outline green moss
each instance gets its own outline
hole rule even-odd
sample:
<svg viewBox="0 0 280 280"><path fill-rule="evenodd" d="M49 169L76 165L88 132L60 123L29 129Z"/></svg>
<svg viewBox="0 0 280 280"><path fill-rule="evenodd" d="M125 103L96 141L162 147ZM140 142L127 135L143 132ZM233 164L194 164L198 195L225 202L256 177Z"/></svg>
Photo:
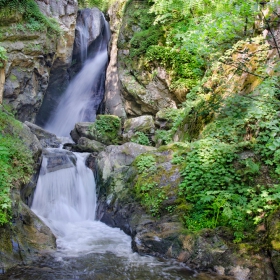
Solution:
<svg viewBox="0 0 280 280"><path fill-rule="evenodd" d="M13 81L17 81L17 77L16 76L12 74L11 76L10 74L10 80Z"/></svg>
<svg viewBox="0 0 280 280"><path fill-rule="evenodd" d="M119 117L112 115L98 115L96 120L93 125L89 128L91 136L102 143L109 145L110 144L119 144L120 142L121 120Z"/></svg>
<svg viewBox="0 0 280 280"><path fill-rule="evenodd" d="M36 32L46 28L49 33L53 33L58 34L61 32L59 25L55 19L46 17L40 10L37 4L34 0L23 1L17 0L2 0L0 3L0 12L1 22L5 24L16 23L22 29L26 29L32 32Z"/></svg>

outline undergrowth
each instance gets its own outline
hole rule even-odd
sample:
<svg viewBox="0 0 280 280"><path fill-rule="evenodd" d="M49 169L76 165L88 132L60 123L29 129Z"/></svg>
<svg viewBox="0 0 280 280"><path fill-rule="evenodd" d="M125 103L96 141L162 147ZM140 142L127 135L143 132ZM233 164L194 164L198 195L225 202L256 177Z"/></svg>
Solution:
<svg viewBox="0 0 280 280"><path fill-rule="evenodd" d="M59 25L55 19L45 16L40 10L37 4L34 0L0 0L0 17L5 24L5 19L15 15L19 15L17 21L17 25L21 27L22 31L28 30L33 32L40 31L47 29L48 32L58 34L61 32Z"/></svg>
<svg viewBox="0 0 280 280"><path fill-rule="evenodd" d="M14 119L13 117L8 114L4 113L0 107L0 129L1 133L0 138L0 208L0 226L5 224L9 222L11 218L11 207L12 203L10 195L11 188L20 188L21 184L25 183L29 180L32 173L33 160L31 152L27 149L24 142L19 137L20 130L22 129L22 124Z"/></svg>

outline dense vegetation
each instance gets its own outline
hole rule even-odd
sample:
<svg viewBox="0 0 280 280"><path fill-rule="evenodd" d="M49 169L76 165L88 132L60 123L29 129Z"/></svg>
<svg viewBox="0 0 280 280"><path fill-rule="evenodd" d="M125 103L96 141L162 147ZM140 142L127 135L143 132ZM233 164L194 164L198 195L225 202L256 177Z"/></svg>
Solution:
<svg viewBox="0 0 280 280"><path fill-rule="evenodd" d="M205 228L215 228L219 226L228 226L234 233L236 243L249 237L252 231L280 202L280 131L279 110L280 98L279 77L275 75L279 67L278 58L267 61L268 53L274 48L279 52L272 30L279 20L275 9L279 1L265 1L177 0L144 0L142 1L127 1L130 11L128 26L135 24L139 27L139 31L134 31L128 46L130 50L125 62L131 65L137 65L139 72L143 69L153 72L159 64L167 70L171 78L169 90L180 93L182 103L180 109L167 110L166 115L171 124L170 129L156 131L156 139L165 144L172 143L176 137L186 145L174 152L172 163L180 168L182 180L178 190L179 200L167 211L181 214L183 222L189 230L196 231ZM8 221L11 202L8 195L10 189L17 180L29 174L30 156L24 149L15 131L9 131L7 121L12 119L2 112L0 118L1 130L5 132L1 137L0 155L1 159L0 198L0 225ZM151 155L144 155L136 160L136 165L145 183L135 185L136 196L153 215L161 215L163 202L166 198L166 191L157 188L157 180L151 181L152 174L156 173L160 174L156 167L156 158ZM23 16L25 28L37 31L45 24L55 31L57 26L42 15L34 1L0 0L1 15L17 13ZM113 1L79 0L80 7L96 6L105 11ZM112 131L121 124L111 122L112 128L101 117L96 124L98 129ZM132 141L148 145L151 141L143 134L139 133ZM266 29L269 34L270 45L259 35ZM0 68L5 58L5 50L0 48ZM250 82L240 85L244 74Z"/></svg>
<svg viewBox="0 0 280 280"><path fill-rule="evenodd" d="M32 173L33 162L32 155L21 138L20 137L22 129L22 124L14 119L14 117L4 111L0 106L0 171L0 226L10 221L11 215L11 210L12 202L10 192L12 188L20 188L21 184L28 182Z"/></svg>
<svg viewBox="0 0 280 280"><path fill-rule="evenodd" d="M0 0L0 25L5 24L5 20L13 17L16 22L15 29L22 31L28 30L33 32L40 31L47 29L48 33L59 33L60 29L58 24L55 19L50 18L42 14L37 4L34 0Z"/></svg>
<svg viewBox="0 0 280 280"><path fill-rule="evenodd" d="M180 199L172 210L181 215L188 230L196 231L205 228L215 228L219 226L227 226L233 230L236 242L249 238L256 225L260 222L280 204L280 187L279 183L280 165L279 155L280 151L280 130L279 115L280 93L278 72L279 51L274 36L273 29L279 18L275 10L279 1L262 2L254 1L217 1L195 0L191 1L175 0L171 1L156 0L152 1L131 1L129 20L140 27L130 41L130 52L126 62L152 72L155 65L162 65L173 78L169 89L183 91L184 100L180 109L166 110L166 115L172 126L169 130L156 130L156 141L167 144L172 143L175 138L186 143L188 148L178 150L173 157L173 164L178 165L183 179L178 192ZM136 195L147 209L157 216L167 210L163 208L166 193L158 187L158 182L147 179L145 184L142 179L153 177L158 171L154 160L149 155L139 158L136 164L143 178L136 183ZM276 56L268 62L268 54L274 47ZM270 45L260 35L266 28Z"/></svg>

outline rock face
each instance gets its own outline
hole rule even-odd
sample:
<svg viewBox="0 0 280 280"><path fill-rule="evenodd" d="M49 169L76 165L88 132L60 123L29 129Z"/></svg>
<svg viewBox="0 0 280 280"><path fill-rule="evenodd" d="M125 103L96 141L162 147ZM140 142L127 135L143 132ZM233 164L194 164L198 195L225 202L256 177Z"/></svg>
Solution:
<svg viewBox="0 0 280 280"><path fill-rule="evenodd" d="M126 117L126 111L125 111L123 98L120 91L120 84L118 70L117 62L118 52L118 46L117 46L119 34L120 29L122 21L122 14L124 10L125 6L126 0L119 0L114 2L114 3L110 8L108 12L110 19L111 38L110 51L110 60L109 64L107 68L106 77L105 90L104 105L106 114L112 114L124 118Z"/></svg>
<svg viewBox="0 0 280 280"><path fill-rule="evenodd" d="M159 110L166 108L177 108L178 99L168 88L169 75L162 67L155 67L155 69L146 69L137 58L130 58L130 50L131 40L134 34L141 31L141 27L137 24L137 19L133 18L134 11L137 10L136 6L142 4L130 2L126 3L124 10L122 9L124 1L119 0L113 5L109 11L112 32L111 59L107 74L106 86L105 107L107 112L120 116L140 116L144 114L151 114L155 115ZM121 20L116 16L123 13Z"/></svg>
<svg viewBox="0 0 280 280"><path fill-rule="evenodd" d="M43 1L37 1L42 12L49 16L57 19L63 32L59 38L56 36L50 36L45 30L35 31L28 30L24 31L12 29L12 25L18 22L19 18L8 18L1 25L1 46L7 49L8 61L6 64L5 71L6 78L3 95L4 102L10 105L14 110L18 119L24 121L34 121L39 108L40 108L43 98L48 86L51 68L53 64L58 65L69 65L71 60L71 56L74 39L75 22L78 5L76 0L55 1L57 0Z"/></svg>

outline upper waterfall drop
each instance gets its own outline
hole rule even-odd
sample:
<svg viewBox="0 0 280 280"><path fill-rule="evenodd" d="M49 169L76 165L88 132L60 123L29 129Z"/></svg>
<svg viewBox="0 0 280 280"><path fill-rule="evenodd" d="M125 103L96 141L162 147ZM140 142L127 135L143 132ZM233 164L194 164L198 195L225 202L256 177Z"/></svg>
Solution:
<svg viewBox="0 0 280 280"><path fill-rule="evenodd" d="M109 25L102 14L99 24L102 29L102 33L98 37L90 27L90 24L94 19L88 15L88 9L86 9L84 13L81 12L79 21L77 21L76 34L79 37L76 44L76 53L79 48L79 55L78 59L82 66L81 70L71 82L59 101L56 109L45 126L45 129L59 136L68 136L76 123L85 121L90 122L95 120L96 114L104 96L104 92L106 72L108 61L108 51L107 49L110 38L110 30ZM93 44L89 43L94 40Z"/></svg>

